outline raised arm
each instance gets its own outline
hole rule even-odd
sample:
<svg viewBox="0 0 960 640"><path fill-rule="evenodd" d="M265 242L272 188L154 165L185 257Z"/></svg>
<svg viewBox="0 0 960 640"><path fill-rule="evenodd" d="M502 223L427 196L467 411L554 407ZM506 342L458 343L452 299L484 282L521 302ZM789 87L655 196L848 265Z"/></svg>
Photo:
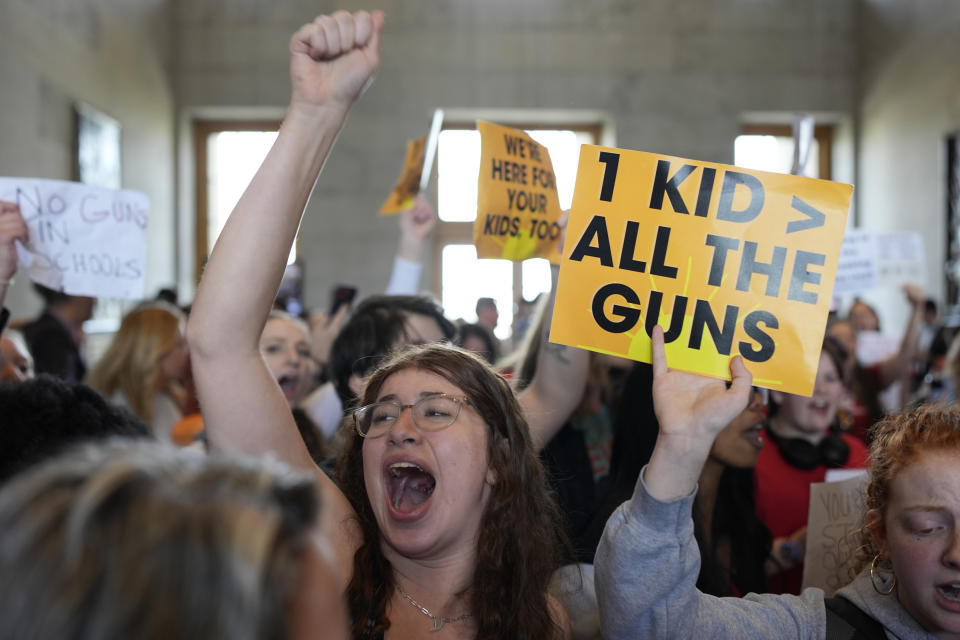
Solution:
<svg viewBox="0 0 960 640"><path fill-rule="evenodd" d="M743 598L718 598L700 593L695 587L701 564L691 516L697 479L716 435L748 404L751 378L738 357L731 362L733 382L728 389L723 381L667 369L662 330L656 326L653 336L654 401L660 432L652 458L641 473L632 498L617 509L608 521L595 558L595 578L603 638L614 640L641 638L680 640L709 637L736 638L770 638L811 640L825 636L823 592L813 588L800 597L750 594Z"/></svg>
<svg viewBox="0 0 960 640"><path fill-rule="evenodd" d="M528 422L535 451L541 451L567 420L582 398L589 366L589 354L585 350L550 342L549 337L555 300L559 267L551 266L552 283L550 295L547 305L535 373L530 383L520 394L518 398Z"/></svg>
<svg viewBox="0 0 960 640"><path fill-rule="evenodd" d="M325 497L324 516L350 509L345 499L313 463L297 430L287 403L259 353L258 341L282 278L286 260L313 184L354 100L359 96L378 66L383 14L339 11L331 16L323 16L299 29L290 41L291 103L275 143L228 220L212 254L197 292L187 330L195 377L210 445L217 450L262 454L271 452L287 463L316 473Z"/></svg>
<svg viewBox="0 0 960 640"><path fill-rule="evenodd" d="M725 381L667 368L662 328L655 327L653 333L653 388L654 410L661 427L654 450L646 470L646 485L650 495L658 500L666 502L690 495L695 488L700 474L716 436L746 407L750 398L752 378L738 355L731 360L732 383L727 387Z"/></svg>
<svg viewBox="0 0 960 640"><path fill-rule="evenodd" d="M399 216L400 237L391 277L385 292L389 295L414 295L418 293L423 264L422 263L427 241L437 222L437 214L430 202L423 194L417 194L411 207L401 212Z"/></svg>
<svg viewBox="0 0 960 640"><path fill-rule="evenodd" d="M911 307L911 313L904 331L898 351L879 365L877 380L879 390L885 389L902 378L907 373L916 353L918 339L923 323L923 306L925 298L925 291L918 284L905 284L902 289Z"/></svg>

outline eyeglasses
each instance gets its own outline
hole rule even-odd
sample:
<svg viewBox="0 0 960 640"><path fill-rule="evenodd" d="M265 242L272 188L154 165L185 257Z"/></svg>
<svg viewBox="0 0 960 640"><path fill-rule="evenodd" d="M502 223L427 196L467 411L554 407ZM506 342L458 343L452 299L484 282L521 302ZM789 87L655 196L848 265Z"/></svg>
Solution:
<svg viewBox="0 0 960 640"><path fill-rule="evenodd" d="M374 403L360 408L353 412L355 427L359 435L365 438L376 438L387 434L405 409L411 408L414 424L421 430L431 432L438 431L448 427L456 421L463 405L469 404L468 398L442 394L437 394L424 397L412 404L403 404L391 401Z"/></svg>

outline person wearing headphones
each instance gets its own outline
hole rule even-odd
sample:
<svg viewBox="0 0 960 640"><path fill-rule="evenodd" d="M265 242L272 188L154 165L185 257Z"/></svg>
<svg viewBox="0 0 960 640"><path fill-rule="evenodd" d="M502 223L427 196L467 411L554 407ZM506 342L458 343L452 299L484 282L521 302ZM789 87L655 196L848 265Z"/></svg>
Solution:
<svg viewBox="0 0 960 640"><path fill-rule="evenodd" d="M840 430L836 420L837 410L844 393L842 357L836 344L828 337L824 342L820 357L814 389L810 398L776 391L770 391L770 414L763 433L766 444L760 452L754 471L755 502L757 515L772 533L774 540L767 571L770 591L777 593L800 594L810 496L810 484L825 481L827 469L865 468L868 456L867 448L860 440Z"/></svg>

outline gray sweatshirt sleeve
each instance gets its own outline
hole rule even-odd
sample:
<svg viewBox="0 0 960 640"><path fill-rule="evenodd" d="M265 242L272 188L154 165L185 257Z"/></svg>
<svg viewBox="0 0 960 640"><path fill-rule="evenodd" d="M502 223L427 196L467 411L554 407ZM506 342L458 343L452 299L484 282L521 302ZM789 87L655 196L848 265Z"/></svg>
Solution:
<svg viewBox="0 0 960 640"><path fill-rule="evenodd" d="M643 479L644 468L631 499L619 507L608 521L595 558L595 581L603 637L608 640L653 639L663 638L672 640L718 638L794 640L819 640L825 637L825 610L822 590L808 588L802 596L749 594L744 598L719 598L703 594L695 588L700 566L699 550L695 541L691 513L694 495L669 503L661 502L648 495Z"/></svg>

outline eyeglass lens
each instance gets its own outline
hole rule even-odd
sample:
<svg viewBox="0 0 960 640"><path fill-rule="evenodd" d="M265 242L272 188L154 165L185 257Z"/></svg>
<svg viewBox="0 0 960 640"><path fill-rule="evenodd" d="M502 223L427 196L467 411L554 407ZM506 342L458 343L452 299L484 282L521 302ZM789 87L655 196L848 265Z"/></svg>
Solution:
<svg viewBox="0 0 960 640"><path fill-rule="evenodd" d="M413 418L416 425L422 429L430 431L436 431L450 426L457 418L460 408L460 404L456 399L441 395L425 397L412 405ZM371 405L364 409L358 417L358 425L362 434L375 437L386 433L405 408L409 406L391 402L384 402Z"/></svg>

